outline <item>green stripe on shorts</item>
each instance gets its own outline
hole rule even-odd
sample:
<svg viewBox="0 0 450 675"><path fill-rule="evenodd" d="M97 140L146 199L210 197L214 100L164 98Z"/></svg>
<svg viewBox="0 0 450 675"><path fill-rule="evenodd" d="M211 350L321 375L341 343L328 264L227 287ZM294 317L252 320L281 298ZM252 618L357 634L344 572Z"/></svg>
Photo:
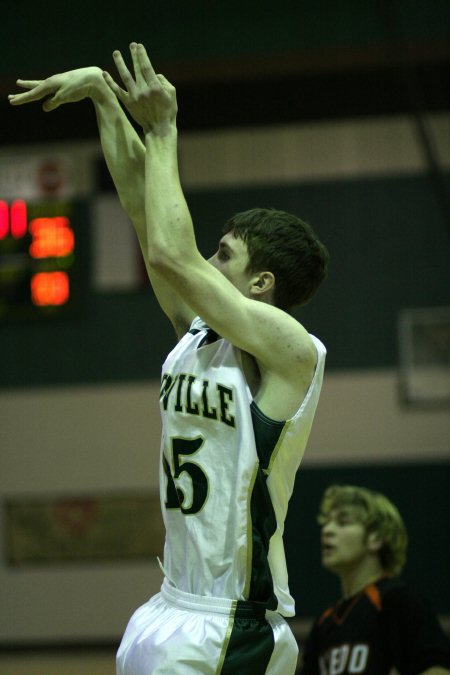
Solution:
<svg viewBox="0 0 450 675"><path fill-rule="evenodd" d="M222 667L218 672L222 675L236 675L236 673L250 673L254 675L265 675L274 647L274 638L272 628L264 618L243 618L235 616L231 634Z"/></svg>

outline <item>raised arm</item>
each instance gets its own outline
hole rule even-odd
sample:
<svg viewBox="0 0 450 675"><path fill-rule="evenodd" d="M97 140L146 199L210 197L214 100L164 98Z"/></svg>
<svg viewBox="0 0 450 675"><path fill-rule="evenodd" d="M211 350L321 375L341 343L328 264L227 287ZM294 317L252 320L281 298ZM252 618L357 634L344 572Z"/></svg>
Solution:
<svg viewBox="0 0 450 675"><path fill-rule="evenodd" d="M111 89L106 83L100 68L92 67L70 71L52 76L44 80L17 80L18 85L28 91L9 96L10 103L15 106L44 99L43 108L48 113L63 104L76 102L89 97L94 104L102 149L109 170L122 205L134 226L143 255L150 281L161 306L172 322L179 336L185 331L192 318L192 312L166 282L158 276L148 263L148 245L146 231L144 189L145 159L145 147Z"/></svg>
<svg viewBox="0 0 450 675"><path fill-rule="evenodd" d="M122 205L133 223L141 249L149 278L160 305L171 321L179 338L186 332L193 318L193 312L180 297L153 268L149 263L149 253L151 248L148 242L145 213L145 147L101 73L101 82L96 81L96 95L91 96L95 107L101 143L105 159ZM117 66L121 68L123 63L120 54L114 53Z"/></svg>
<svg viewBox="0 0 450 675"><path fill-rule="evenodd" d="M200 315L216 332L236 346L256 357L261 372L270 374L270 381L276 383L276 397L296 402L282 408L292 413L295 411L311 380L316 360L316 350L309 335L295 319L270 304L253 299L265 285L273 283L273 275L264 272L248 279L251 294L229 280L220 255L208 262L200 253L197 247L191 217L182 190L178 173L176 116L177 108L175 89L164 77L155 73L143 45L133 45L132 50L135 79L128 72L121 74L127 91L121 89L105 74L106 79L117 95L126 105L144 131L146 144L145 199L149 265L157 275L164 279L195 313ZM133 100L133 111L126 103ZM280 412L280 417L289 414Z"/></svg>

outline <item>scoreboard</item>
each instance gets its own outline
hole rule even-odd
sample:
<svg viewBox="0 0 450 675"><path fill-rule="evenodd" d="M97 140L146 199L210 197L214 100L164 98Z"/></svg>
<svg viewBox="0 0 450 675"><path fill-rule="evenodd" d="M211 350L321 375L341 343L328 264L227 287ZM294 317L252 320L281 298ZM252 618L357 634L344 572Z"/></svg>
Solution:
<svg viewBox="0 0 450 675"><path fill-rule="evenodd" d="M77 304L77 253L78 245L76 209L73 200L43 199L32 200L18 199L2 199L0 193L0 320L39 317L50 317L71 314Z"/></svg>

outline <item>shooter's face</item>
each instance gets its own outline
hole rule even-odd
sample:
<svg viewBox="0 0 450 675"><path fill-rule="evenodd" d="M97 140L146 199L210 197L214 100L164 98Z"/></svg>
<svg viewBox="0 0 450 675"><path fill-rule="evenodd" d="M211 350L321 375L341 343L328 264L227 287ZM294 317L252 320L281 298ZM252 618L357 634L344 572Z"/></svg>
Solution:
<svg viewBox="0 0 450 675"><path fill-rule="evenodd" d="M246 243L240 238L234 236L230 231L222 237L219 243L218 250L208 261L217 269L239 290L248 298L250 295L251 280L253 275L246 271L248 262L248 253Z"/></svg>

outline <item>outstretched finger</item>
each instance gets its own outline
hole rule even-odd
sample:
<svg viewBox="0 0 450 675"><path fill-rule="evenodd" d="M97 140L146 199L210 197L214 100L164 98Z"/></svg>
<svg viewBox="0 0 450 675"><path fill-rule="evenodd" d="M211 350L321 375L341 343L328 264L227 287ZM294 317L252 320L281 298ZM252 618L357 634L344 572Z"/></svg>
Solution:
<svg viewBox="0 0 450 675"><path fill-rule="evenodd" d="M141 81L142 83L143 78L138 52L138 46L136 42L132 42L130 45L130 49L136 81L137 85Z"/></svg>
<svg viewBox="0 0 450 675"><path fill-rule="evenodd" d="M17 94L12 94L7 97L11 105L19 105L39 100L48 94L52 93L51 89L45 81L41 81L38 85L26 92Z"/></svg>
<svg viewBox="0 0 450 675"><path fill-rule="evenodd" d="M120 100L124 101L125 97L127 97L127 92L120 88L111 76L107 71L102 71L103 78L109 87L113 92Z"/></svg>
<svg viewBox="0 0 450 675"><path fill-rule="evenodd" d="M17 78L16 83L19 87L27 89L32 89L36 87L44 81L42 80L26 80L18 79Z"/></svg>
<svg viewBox="0 0 450 675"><path fill-rule="evenodd" d="M137 53L139 61L140 66L140 70L145 80L148 84L155 83L158 79L148 56L145 48L143 44L139 43L137 46Z"/></svg>
<svg viewBox="0 0 450 675"><path fill-rule="evenodd" d="M116 67L123 82L125 86L129 93L131 93L135 87L135 83L133 78L125 63L120 51L116 50L113 54L114 59Z"/></svg>

